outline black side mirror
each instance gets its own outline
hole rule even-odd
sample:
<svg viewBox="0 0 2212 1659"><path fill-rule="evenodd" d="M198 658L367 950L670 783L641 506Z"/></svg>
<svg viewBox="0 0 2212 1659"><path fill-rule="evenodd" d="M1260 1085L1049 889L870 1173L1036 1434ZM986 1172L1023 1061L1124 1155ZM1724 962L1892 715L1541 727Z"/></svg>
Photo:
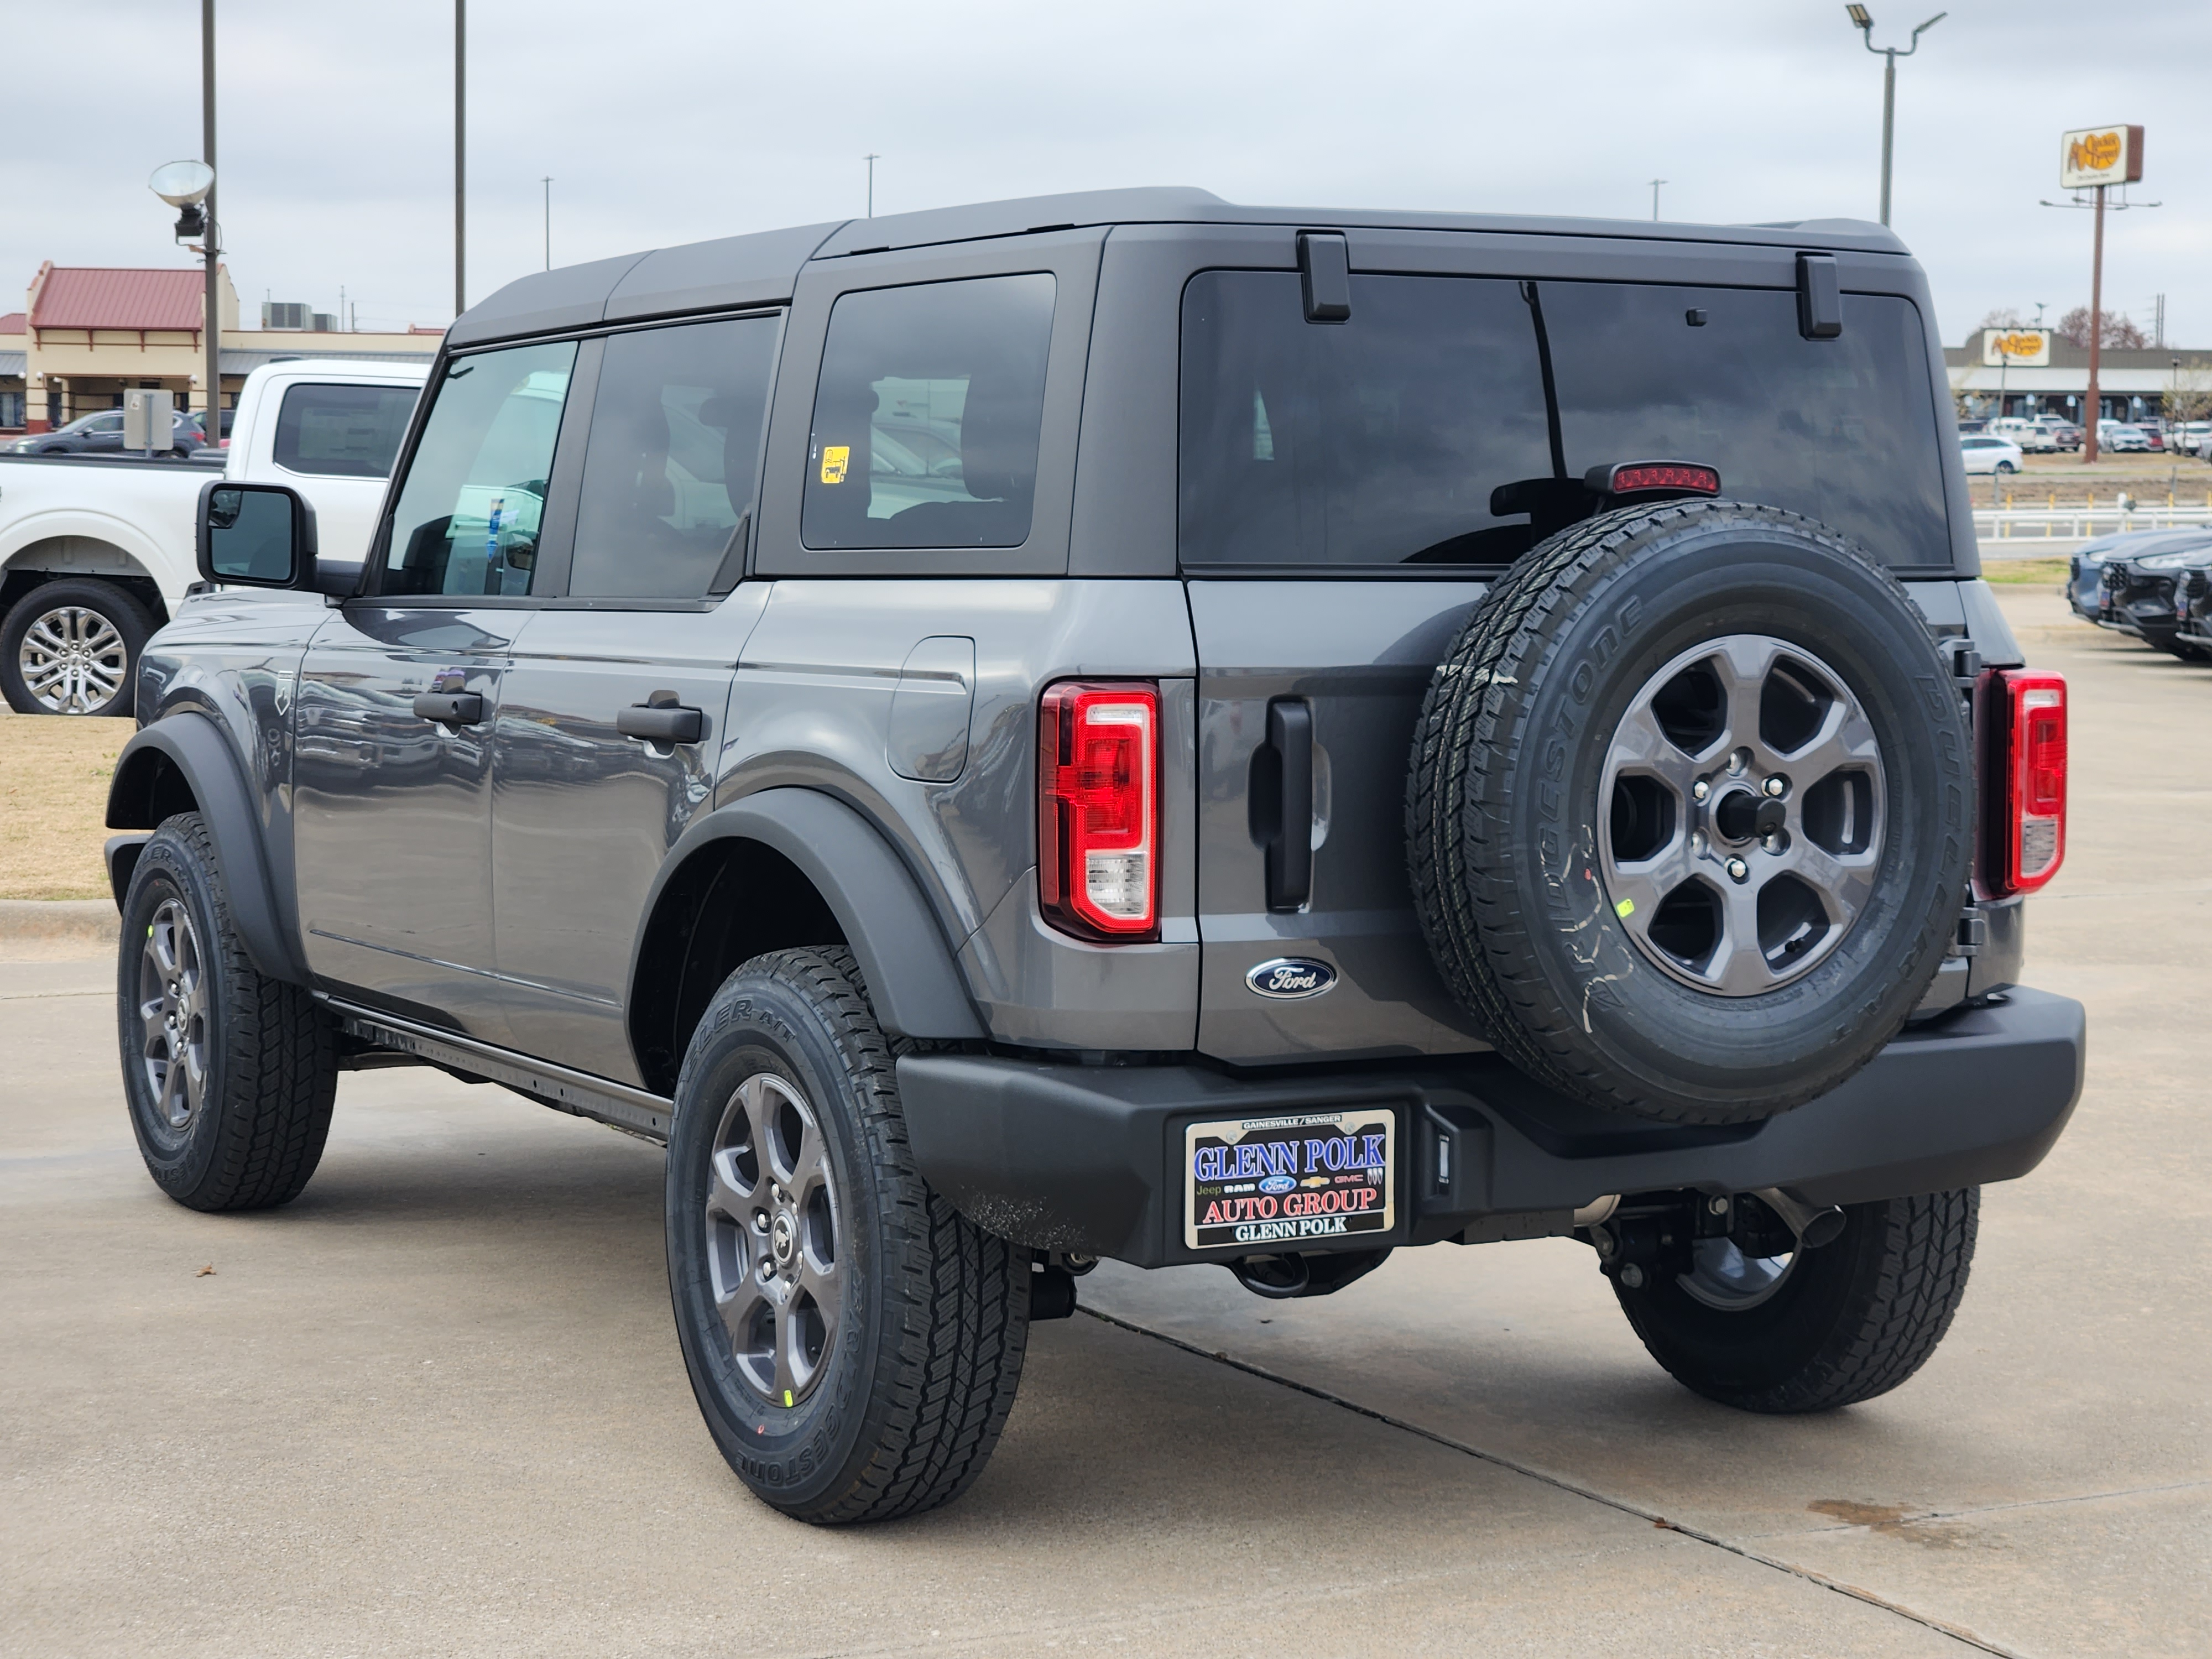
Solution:
<svg viewBox="0 0 2212 1659"><path fill-rule="evenodd" d="M215 584L313 590L316 587L317 533L314 510L296 491L286 486L215 480L201 491L196 538L197 565L202 578Z"/></svg>

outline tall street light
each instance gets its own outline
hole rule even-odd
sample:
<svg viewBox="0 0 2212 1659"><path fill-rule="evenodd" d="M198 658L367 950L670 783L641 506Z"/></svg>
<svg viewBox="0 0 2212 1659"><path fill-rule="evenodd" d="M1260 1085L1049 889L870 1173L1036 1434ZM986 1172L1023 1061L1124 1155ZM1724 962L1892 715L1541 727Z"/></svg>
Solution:
<svg viewBox="0 0 2212 1659"><path fill-rule="evenodd" d="M1901 56L1909 57L1917 51L1920 35L1948 14L1942 11L1913 29L1909 46L1879 48L1873 46L1870 33L1875 22L1863 4L1853 3L1845 6L1851 24L1862 32L1863 43L1869 51L1885 57L1884 100L1880 221L1887 228L1891 219L1893 154L1896 59Z"/></svg>

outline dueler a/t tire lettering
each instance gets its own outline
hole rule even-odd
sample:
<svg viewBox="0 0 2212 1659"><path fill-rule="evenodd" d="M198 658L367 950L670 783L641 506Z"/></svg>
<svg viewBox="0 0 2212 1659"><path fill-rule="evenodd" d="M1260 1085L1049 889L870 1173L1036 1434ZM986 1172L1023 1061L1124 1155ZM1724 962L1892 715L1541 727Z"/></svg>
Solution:
<svg viewBox="0 0 2212 1659"><path fill-rule="evenodd" d="M1534 1078L1599 1107L1662 1121L1721 1124L1756 1121L1818 1097L1854 1073L1896 1034L1932 979L1951 941L1970 872L1975 795L1966 714L1924 621L1896 579L1838 532L1794 514L1739 502L1697 501L1620 510L1581 523L1537 546L1491 589L1434 673L1416 729L1407 796L1408 857L1416 912L1443 979L1500 1050ZM1857 702L1881 748L1885 827L1863 907L1808 972L1759 994L1718 994L1662 969L1616 912L1600 861L1601 782L1607 753L1632 699L1668 664L1705 642L1741 634L1778 640L1828 666Z"/></svg>

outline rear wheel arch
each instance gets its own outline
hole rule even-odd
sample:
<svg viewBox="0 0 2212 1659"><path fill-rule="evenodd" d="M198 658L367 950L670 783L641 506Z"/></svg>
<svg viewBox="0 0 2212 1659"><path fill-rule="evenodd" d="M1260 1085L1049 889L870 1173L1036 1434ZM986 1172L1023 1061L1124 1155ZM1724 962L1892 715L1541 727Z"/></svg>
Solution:
<svg viewBox="0 0 2212 1659"><path fill-rule="evenodd" d="M633 1052L648 1088L671 1091L694 1027L726 976L745 960L779 949L842 945L852 951L885 1030L912 1039L974 1040L985 1036L940 925L916 880L886 839L854 809L818 790L781 787L744 798L703 817L678 842L647 897L633 953L626 1020Z"/></svg>

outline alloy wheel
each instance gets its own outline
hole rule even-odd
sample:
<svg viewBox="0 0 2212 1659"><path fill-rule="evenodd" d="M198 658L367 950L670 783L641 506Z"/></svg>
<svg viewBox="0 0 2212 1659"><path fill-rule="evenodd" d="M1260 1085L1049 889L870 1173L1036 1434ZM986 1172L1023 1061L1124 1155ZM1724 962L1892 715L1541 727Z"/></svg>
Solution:
<svg viewBox="0 0 2212 1659"><path fill-rule="evenodd" d="M738 1370L748 1384L773 1404L792 1407L811 1394L833 1354L846 1296L842 1204L818 1119L796 1085L775 1073L757 1073L741 1082L726 1103L714 1138L705 1214L712 1290Z"/></svg>
<svg viewBox="0 0 2212 1659"><path fill-rule="evenodd" d="M1609 745L1601 781L1601 859L1608 902L1644 955L1671 978L1728 997L1751 997L1794 982L1831 954L1871 901L1883 848L1886 794L1880 744L1864 709L1841 676L1803 647L1765 635L1728 635L1683 652L1651 675L1631 702Z"/></svg>
<svg viewBox="0 0 2212 1659"><path fill-rule="evenodd" d="M108 617L86 606L62 605L42 613L32 620L18 650L18 669L32 697L51 714L87 714L112 702L123 689L129 667L129 651L123 636Z"/></svg>
<svg viewBox="0 0 2212 1659"><path fill-rule="evenodd" d="M206 967L195 928L182 901L166 899L153 914L141 951L138 1007L143 1032L140 1064L158 1121L173 1133L185 1130L204 1104L208 1075L209 1013Z"/></svg>

